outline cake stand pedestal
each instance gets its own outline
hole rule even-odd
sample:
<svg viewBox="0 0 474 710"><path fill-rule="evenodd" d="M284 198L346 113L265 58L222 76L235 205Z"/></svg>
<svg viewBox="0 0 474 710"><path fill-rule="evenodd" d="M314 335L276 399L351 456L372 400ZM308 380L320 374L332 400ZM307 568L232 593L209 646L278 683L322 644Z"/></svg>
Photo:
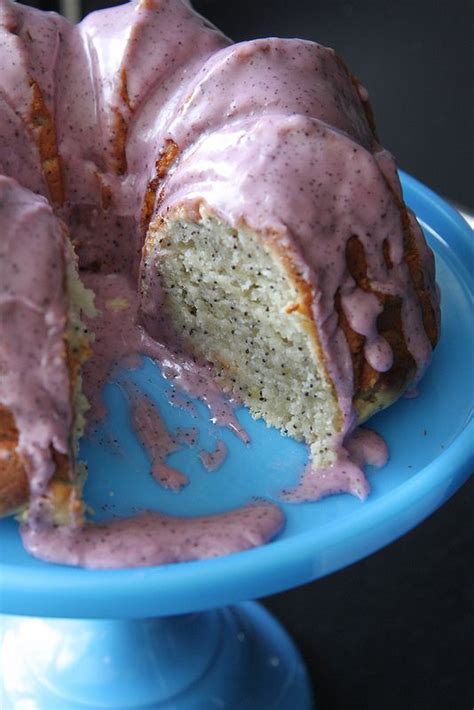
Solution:
<svg viewBox="0 0 474 710"><path fill-rule="evenodd" d="M157 619L129 620L57 620L22 617L3 617L2 665L4 674L3 708L40 708L45 710L120 709L132 710L159 708L178 710L203 710L207 708L264 709L286 710L295 707L306 710L312 707L310 684L299 655L288 636L274 619L259 605L249 602L232 607L194 614Z"/></svg>
<svg viewBox="0 0 474 710"><path fill-rule="evenodd" d="M0 520L0 589L2 686L0 696L2 710L160 709L173 710L310 710L313 696L301 658L281 626L259 605L245 601L303 584L355 562L401 536L437 509L462 485L474 468L472 402L471 383L474 346L472 327L473 279L467 270L474 261L474 242L471 229L453 209L414 179L401 174L406 200L415 212L436 255L438 280L442 291L443 333L417 399L403 400L373 419L371 425L385 437L391 452L391 462L380 472L368 471L373 492L364 504L348 496L335 496L315 504L282 504L287 526L276 540L259 548L221 558L146 568L92 571L42 563L24 553L14 520ZM128 428L122 399L112 391L108 401L114 434L89 445L86 454L92 469L85 498L98 509L112 499L115 514L129 514L153 501L157 510L173 514L195 515L221 512L261 496L278 501L278 491L296 481L303 464L304 449L240 412L253 443L247 448L228 437L229 457L217 475L193 469L195 458L181 461L192 482L179 496L159 491L147 474L147 461ZM160 378L148 365L142 374L143 386ZM133 492L130 487L130 470L135 472Z"/></svg>

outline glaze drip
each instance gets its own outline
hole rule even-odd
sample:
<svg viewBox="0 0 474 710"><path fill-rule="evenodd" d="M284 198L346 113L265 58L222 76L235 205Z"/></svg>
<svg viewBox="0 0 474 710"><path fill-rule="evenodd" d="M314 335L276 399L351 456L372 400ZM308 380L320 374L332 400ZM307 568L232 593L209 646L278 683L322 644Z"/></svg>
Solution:
<svg viewBox="0 0 474 710"><path fill-rule="evenodd" d="M187 485L188 479L184 474L166 463L166 457L180 448L179 444L175 438L171 436L162 420L155 404L144 394L129 384L126 388L131 407L131 418L132 426L150 459L151 468L150 472L154 479L163 487L177 492Z"/></svg>
<svg viewBox="0 0 474 710"><path fill-rule="evenodd" d="M329 495L340 493L349 493L364 501L371 489L362 468L367 464L378 467L384 466L388 459L388 451L385 443L379 435L369 430L359 428L355 430L344 446L339 448L336 460L331 466L315 470L309 462L297 486L291 490L284 491L282 497L284 501L293 503L315 501L319 500Z"/></svg>

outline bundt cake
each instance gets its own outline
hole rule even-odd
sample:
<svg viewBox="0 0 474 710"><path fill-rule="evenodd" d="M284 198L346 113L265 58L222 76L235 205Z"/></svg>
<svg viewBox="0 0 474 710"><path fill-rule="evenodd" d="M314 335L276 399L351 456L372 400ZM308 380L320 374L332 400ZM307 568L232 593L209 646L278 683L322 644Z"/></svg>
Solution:
<svg viewBox="0 0 474 710"><path fill-rule="evenodd" d="M39 503L61 519L82 515L75 484L83 478L75 457L86 405L80 390L80 369L89 352L87 329L95 331L102 378L93 380L96 390L119 355L145 351L173 371L173 358L189 358L178 379L189 391L205 395L201 372L258 417L310 447L312 477L325 476L324 494L347 489L363 498L366 490L348 471L370 458L370 441L360 435L349 441L355 426L395 400L423 375L439 334L439 305L432 254L413 215L405 207L393 157L378 143L367 92L332 50L308 41L272 38L234 44L181 0L140 0L91 14L75 27L59 16L0 0L0 174L1 285L0 398L0 512L9 512L30 501L29 524ZM75 248L82 278L125 321L119 346L94 323L91 295L77 279ZM200 369L201 390L193 389L192 367ZM86 378L94 376L94 354L85 369ZM135 328L133 345L123 339ZM106 359L104 342L113 353Z"/></svg>

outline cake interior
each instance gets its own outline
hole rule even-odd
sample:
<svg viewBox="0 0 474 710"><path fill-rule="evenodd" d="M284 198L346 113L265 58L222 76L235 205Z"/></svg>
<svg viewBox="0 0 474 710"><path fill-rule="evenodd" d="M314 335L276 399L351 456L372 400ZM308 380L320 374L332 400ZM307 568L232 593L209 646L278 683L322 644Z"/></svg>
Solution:
<svg viewBox="0 0 474 710"><path fill-rule="evenodd" d="M216 217L203 212L199 221L192 221L181 215L150 225L145 252L145 270L160 282L163 316L172 325L180 345L200 358L212 363L218 380L225 391L236 396L249 407L252 415L279 429L285 434L310 445L313 462L320 467L334 460L330 441L340 426L340 416L334 391L320 358L312 321L300 308L302 296L286 264L279 256L277 250L246 227L234 229Z"/></svg>

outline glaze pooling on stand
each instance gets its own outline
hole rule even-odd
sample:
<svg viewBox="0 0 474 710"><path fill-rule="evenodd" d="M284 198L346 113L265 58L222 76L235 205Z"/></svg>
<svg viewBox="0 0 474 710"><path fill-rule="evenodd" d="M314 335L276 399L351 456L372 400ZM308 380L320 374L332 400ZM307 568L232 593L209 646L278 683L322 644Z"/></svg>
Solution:
<svg viewBox="0 0 474 710"><path fill-rule="evenodd" d="M228 453L227 445L221 440L217 440L214 451L201 451L199 455L203 465L207 471L212 472L217 470L223 463Z"/></svg>
<svg viewBox="0 0 474 710"><path fill-rule="evenodd" d="M130 414L132 427L150 459L150 473L157 482L165 488L178 492L188 484L188 477L166 463L166 458L172 453L179 450L180 446L175 437L171 436L161 418L156 406L148 396L139 391L136 387L129 385L125 387L130 405Z"/></svg>
<svg viewBox="0 0 474 710"><path fill-rule="evenodd" d="M306 466L296 488L282 492L282 500L293 503L315 501L319 500L329 495L341 493L349 493L364 501L370 490L368 481L362 470L367 464L382 468L388 461L388 452L386 444L377 433L358 427L344 443L344 447L340 447L335 463L327 468L314 469L310 461Z"/></svg>
<svg viewBox="0 0 474 710"><path fill-rule="evenodd" d="M27 550L43 560L98 569L154 565L210 558L248 549L264 544L278 533L284 522L283 514L277 506L270 503L255 503L230 512L194 518L174 517L152 512L145 512L132 518L116 519L104 524L87 524L80 528L44 526L38 529L24 526L22 530L23 541Z"/></svg>

